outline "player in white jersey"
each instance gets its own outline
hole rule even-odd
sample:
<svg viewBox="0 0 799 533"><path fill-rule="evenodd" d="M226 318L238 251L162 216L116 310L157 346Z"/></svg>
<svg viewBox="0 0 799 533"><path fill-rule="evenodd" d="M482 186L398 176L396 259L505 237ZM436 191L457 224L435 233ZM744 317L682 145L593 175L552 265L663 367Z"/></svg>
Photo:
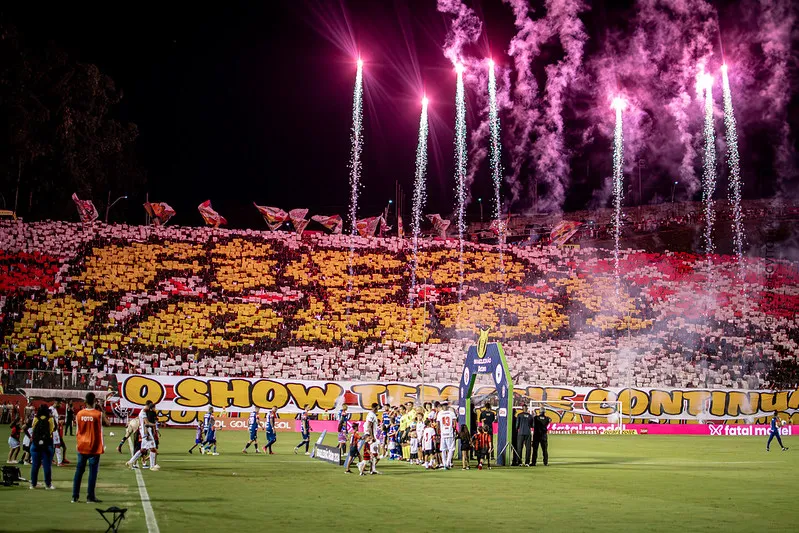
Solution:
<svg viewBox="0 0 799 533"><path fill-rule="evenodd" d="M364 435L370 435L376 437L378 422L377 412L379 407L378 403L373 403L370 412L368 412L364 426Z"/></svg>
<svg viewBox="0 0 799 533"><path fill-rule="evenodd" d="M456 418L454 412L449 408L449 404L445 402L442 407L437 416L437 420L441 434L441 447L442 461L445 469L449 470L452 465L452 460L455 448L455 430L454 432Z"/></svg>
<svg viewBox="0 0 799 533"><path fill-rule="evenodd" d="M141 456L144 451L148 451L150 459L150 470L155 471L160 470L160 466L156 464L156 459L158 452L155 440L154 433L156 424L149 419L148 412L153 411L155 407L152 401L148 400L143 408L140 412L138 417L139 421L139 431L141 439L141 447L126 464L127 467L132 469L134 464Z"/></svg>

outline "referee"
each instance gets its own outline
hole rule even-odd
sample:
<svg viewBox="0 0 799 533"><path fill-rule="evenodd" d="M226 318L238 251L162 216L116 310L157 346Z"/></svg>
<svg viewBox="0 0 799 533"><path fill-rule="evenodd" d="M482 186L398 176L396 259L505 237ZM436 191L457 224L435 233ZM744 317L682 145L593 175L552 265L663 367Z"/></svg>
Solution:
<svg viewBox="0 0 799 533"><path fill-rule="evenodd" d="M539 445L542 449L543 455L543 462L544 466L548 466L548 427L552 420L545 414L544 408L538 408L538 414L534 417L533 424L533 449L532 466L535 466L538 458L538 453Z"/></svg>

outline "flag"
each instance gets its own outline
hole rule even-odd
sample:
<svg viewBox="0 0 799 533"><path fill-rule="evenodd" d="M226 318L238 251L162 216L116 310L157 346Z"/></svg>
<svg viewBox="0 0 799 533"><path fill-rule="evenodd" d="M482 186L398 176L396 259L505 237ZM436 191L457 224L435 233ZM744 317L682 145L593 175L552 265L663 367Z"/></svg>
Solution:
<svg viewBox="0 0 799 533"><path fill-rule="evenodd" d="M154 225L163 225L167 223L170 218L176 214L173 208L164 202L160 202L156 203L146 202L143 207L151 218L152 216Z"/></svg>
<svg viewBox="0 0 799 533"><path fill-rule="evenodd" d="M551 245L552 244L556 246L561 246L567 242L578 230L582 223L573 221L569 221L563 220L556 225L552 230L550 236Z"/></svg>
<svg viewBox="0 0 799 533"><path fill-rule="evenodd" d="M277 207L259 206L253 202L254 205L262 215L270 230L275 231L289 218L289 214Z"/></svg>
<svg viewBox="0 0 799 533"><path fill-rule="evenodd" d="M374 236L375 232L382 217L369 217L371 218L361 219L356 221L356 228L360 236L365 237L370 237Z"/></svg>
<svg viewBox="0 0 799 533"><path fill-rule="evenodd" d="M87 223L88 222L92 222L98 218L98 213L91 200L80 200L75 192L74 194L73 192L72 199L77 208L81 222Z"/></svg>
<svg viewBox="0 0 799 533"><path fill-rule="evenodd" d="M210 200L207 200L198 206L199 211L207 225L218 227L227 224L227 220L212 208Z"/></svg>
<svg viewBox="0 0 799 533"><path fill-rule="evenodd" d="M382 237L384 233L386 233L392 229L392 227L387 224L387 222L384 217L380 216L380 224L379 235Z"/></svg>
<svg viewBox="0 0 799 533"><path fill-rule="evenodd" d="M443 218L438 214L432 214L426 216L432 223L436 232L438 233L441 238L446 238L446 232L452 221Z"/></svg>
<svg viewBox="0 0 799 533"><path fill-rule="evenodd" d="M338 215L326 216L322 215L314 215L310 219L317 222L329 230L334 234L339 234L342 232L343 224L342 216Z"/></svg>
<svg viewBox="0 0 799 533"><path fill-rule="evenodd" d="M308 209L294 209L288 212L289 218L297 231L298 234L301 234L309 222L305 217L308 213Z"/></svg>

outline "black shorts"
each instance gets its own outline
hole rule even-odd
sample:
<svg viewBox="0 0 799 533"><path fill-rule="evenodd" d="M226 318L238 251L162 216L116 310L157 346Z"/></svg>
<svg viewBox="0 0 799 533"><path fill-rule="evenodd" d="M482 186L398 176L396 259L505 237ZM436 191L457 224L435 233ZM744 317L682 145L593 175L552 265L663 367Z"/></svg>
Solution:
<svg viewBox="0 0 799 533"><path fill-rule="evenodd" d="M418 453L416 452L412 453L410 453L410 459L417 459L418 457Z"/></svg>
<svg viewBox="0 0 799 533"><path fill-rule="evenodd" d="M476 450L476 455L478 460L488 458L489 454L487 450Z"/></svg>

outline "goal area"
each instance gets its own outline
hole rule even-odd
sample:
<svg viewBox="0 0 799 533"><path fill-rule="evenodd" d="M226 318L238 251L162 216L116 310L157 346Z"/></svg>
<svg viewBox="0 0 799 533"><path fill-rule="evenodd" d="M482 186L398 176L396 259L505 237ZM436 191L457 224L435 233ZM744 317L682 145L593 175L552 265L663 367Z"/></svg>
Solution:
<svg viewBox="0 0 799 533"><path fill-rule="evenodd" d="M547 400L517 399L514 403L514 410L526 410L535 414L541 407L546 412L557 414L557 417L552 417L554 422L568 424L596 425L596 428L603 428L601 432L608 430L622 432L624 428L624 415L622 409L622 401L593 401L571 400Z"/></svg>

